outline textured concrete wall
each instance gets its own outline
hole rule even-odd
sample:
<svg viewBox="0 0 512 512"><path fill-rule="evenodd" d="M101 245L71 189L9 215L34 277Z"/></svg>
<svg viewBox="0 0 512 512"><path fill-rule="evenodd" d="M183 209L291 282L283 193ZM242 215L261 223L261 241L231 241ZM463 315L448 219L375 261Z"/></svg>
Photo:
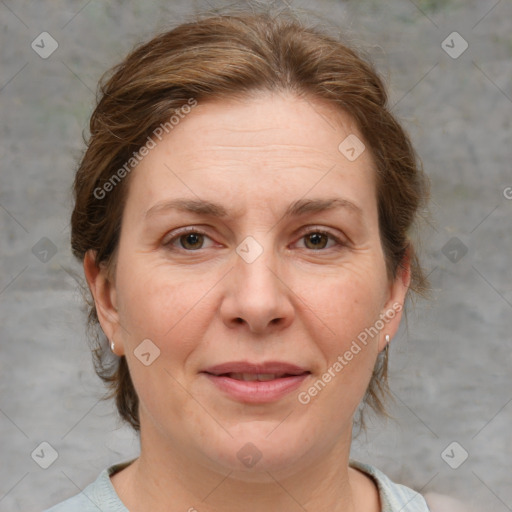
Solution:
<svg viewBox="0 0 512 512"><path fill-rule="evenodd" d="M411 134L432 182L432 221L423 231L423 256L434 290L432 300L419 302L391 349L391 386L396 399L393 422L374 421L354 443L354 457L377 465L395 479L424 492L441 492L460 498L477 510L512 511L512 342L510 333L512 312L511 231L512 195L512 4L507 1L449 1L393 0L389 2L320 0L314 3L321 22L339 28L353 43L366 48L389 83L393 107ZM135 43L199 10L210 8L208 3L157 0L150 2L123 1L5 0L0 2L0 106L1 110L0 177L0 386L0 511L27 512L42 509L80 491L108 464L129 459L137 453L137 440L118 422L111 404L99 401L104 389L93 372L84 331L85 322L72 272L81 270L69 251L70 188L100 74L120 59ZM287 1L292 8L300 10L300 2Z"/></svg>

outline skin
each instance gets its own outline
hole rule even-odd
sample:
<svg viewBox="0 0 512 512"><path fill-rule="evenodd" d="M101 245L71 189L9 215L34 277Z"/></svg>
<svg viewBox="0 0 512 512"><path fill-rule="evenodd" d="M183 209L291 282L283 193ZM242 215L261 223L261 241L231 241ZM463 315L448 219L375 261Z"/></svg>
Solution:
<svg viewBox="0 0 512 512"><path fill-rule="evenodd" d="M393 281L388 278L379 234L374 165L368 148L352 163L337 148L350 133L362 138L350 117L317 100L300 98L289 93L259 93L247 98L201 103L148 154L131 175L114 273L95 266L92 252L85 257L84 267L104 333L115 342L116 355L125 355L140 401L141 455L134 463L111 477L115 490L128 508L135 511L188 510L228 512L243 509L250 512L319 510L340 512L381 510L376 485L368 476L348 466L353 415L366 390L378 353L385 348L385 335L394 336L402 316L398 312L307 406L298 402L298 393L308 389L351 345L353 340L396 304L403 304L409 281L408 265ZM239 359L254 362L278 360L296 364L312 372L297 390L274 403L244 404L223 394L200 372L209 366ZM356 206L283 218L285 209L299 198L342 198ZM156 207L175 198L199 199L220 202L229 213L223 218ZM151 339L161 354L149 367L142 364L133 353L143 339ZM256 260L248 264L235 250L247 236L252 236L264 250ZM236 454L249 441L263 456L252 468L246 468ZM334 239L321 237L318 250L306 234L307 229L328 231L342 242L339 246ZM190 226L207 235L193 239L182 236L177 229Z"/></svg>

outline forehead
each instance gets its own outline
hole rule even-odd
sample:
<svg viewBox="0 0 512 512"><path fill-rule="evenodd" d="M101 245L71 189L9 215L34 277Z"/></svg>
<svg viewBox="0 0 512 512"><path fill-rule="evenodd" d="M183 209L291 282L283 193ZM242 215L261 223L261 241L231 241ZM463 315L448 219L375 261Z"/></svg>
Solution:
<svg viewBox="0 0 512 512"><path fill-rule="evenodd" d="M176 197L205 198L205 194L218 202L224 199L235 211L237 206L247 205L257 198L263 208L262 198L267 198L268 208L284 200L295 201L311 192L311 196L333 195L333 191L339 190L345 198L361 203L368 202L375 194L373 163L369 151L364 151L355 159L346 158L343 140L363 140L356 125L348 115L328 104L287 94L264 93L241 99L218 100L200 103L157 143L138 165L131 178L128 205L134 202L146 212L157 203Z"/></svg>

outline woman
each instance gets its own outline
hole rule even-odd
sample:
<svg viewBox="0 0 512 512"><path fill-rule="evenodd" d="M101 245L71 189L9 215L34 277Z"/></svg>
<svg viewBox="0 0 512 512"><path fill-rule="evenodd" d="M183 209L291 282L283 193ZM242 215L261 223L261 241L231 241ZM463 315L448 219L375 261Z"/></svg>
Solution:
<svg viewBox="0 0 512 512"><path fill-rule="evenodd" d="M140 433L141 457L106 469L85 491L50 510L55 511L275 511L429 511L423 496L391 481L378 468L349 459L353 420L361 401L384 414L388 344L398 329L408 293L425 291L427 284L407 234L427 196L426 182L408 137L388 109L385 87L373 68L345 45L280 14L218 15L180 26L135 49L114 71L106 83L90 124L91 138L75 179L75 206L72 218L72 248L82 262L93 300L89 322L102 328L95 356L99 375L111 385L120 415Z"/></svg>

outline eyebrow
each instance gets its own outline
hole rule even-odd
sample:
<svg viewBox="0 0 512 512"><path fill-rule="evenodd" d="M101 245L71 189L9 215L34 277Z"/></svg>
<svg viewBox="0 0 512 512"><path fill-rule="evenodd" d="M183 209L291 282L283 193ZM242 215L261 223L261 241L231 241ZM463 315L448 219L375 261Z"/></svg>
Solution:
<svg viewBox="0 0 512 512"><path fill-rule="evenodd" d="M227 217L230 213L221 204L209 201L192 199L175 199L168 201L164 201L156 204L146 211L145 216L146 218L150 216L171 210L175 210L185 212L221 218ZM309 213L317 213L330 210L344 208L349 210L359 215L362 215L362 209L352 202L346 199L335 197L336 198L300 199L290 204L283 215L284 218L297 217Z"/></svg>

